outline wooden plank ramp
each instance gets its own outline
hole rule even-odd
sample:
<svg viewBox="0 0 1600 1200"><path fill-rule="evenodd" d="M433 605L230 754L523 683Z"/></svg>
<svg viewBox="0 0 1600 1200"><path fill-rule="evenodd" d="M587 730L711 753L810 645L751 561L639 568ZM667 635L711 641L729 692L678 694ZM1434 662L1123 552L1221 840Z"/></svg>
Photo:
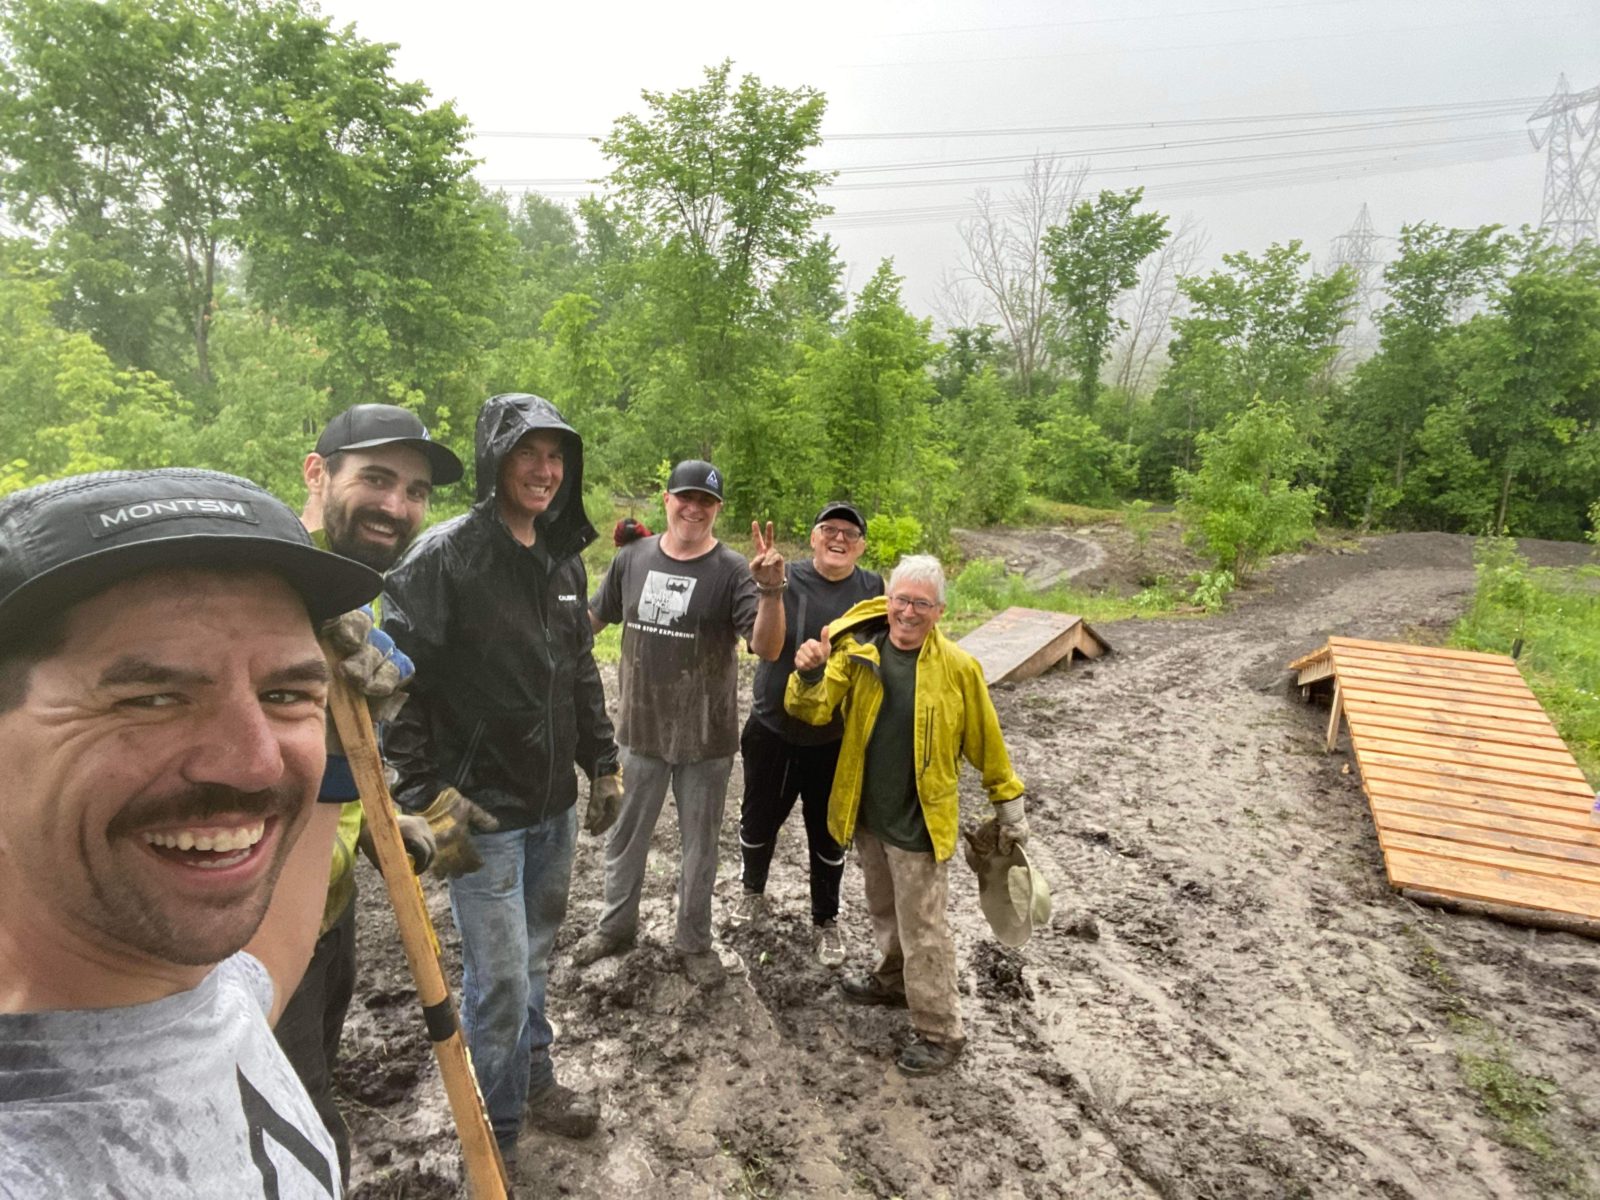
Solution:
<svg viewBox="0 0 1600 1200"><path fill-rule="evenodd" d="M1503 655L1333 637L1325 646L1288 664L1304 694L1332 680L1333 696L1326 747L1334 749L1344 723L1377 830L1390 885L1417 901L1600 938L1600 828L1589 820L1595 793L1511 658Z"/></svg>
<svg viewBox="0 0 1600 1200"><path fill-rule="evenodd" d="M1074 655L1094 660L1112 648L1077 615L1014 606L1005 610L961 639L958 644L979 661L989 685L1032 678Z"/></svg>

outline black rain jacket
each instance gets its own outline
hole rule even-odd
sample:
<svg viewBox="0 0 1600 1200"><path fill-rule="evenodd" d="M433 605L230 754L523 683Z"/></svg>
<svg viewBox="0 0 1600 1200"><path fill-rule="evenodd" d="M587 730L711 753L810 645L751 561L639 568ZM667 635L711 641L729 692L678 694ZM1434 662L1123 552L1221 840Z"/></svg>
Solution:
<svg viewBox="0 0 1600 1200"><path fill-rule="evenodd" d="M527 827L564 813L577 801L576 763L591 779L618 771L618 753L596 663L587 608L587 576L579 552L598 536L583 512L583 441L548 401L528 394L504 394L486 400L478 418L475 441L477 502L466 514L427 530L385 580L384 628L417 665L410 698L385 737L385 756L400 774L396 797L404 807L420 811L446 786L454 786L510 828ZM501 462L523 436L538 429L558 431L566 442L563 481L548 509L536 519L537 543L526 548L513 537L498 513L495 494Z"/></svg>

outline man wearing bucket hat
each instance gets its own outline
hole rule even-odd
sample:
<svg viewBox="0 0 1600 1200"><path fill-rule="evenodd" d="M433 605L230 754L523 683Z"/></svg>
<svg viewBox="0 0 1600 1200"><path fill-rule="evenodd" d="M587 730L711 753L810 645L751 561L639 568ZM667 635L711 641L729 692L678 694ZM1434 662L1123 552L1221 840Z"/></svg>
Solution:
<svg viewBox="0 0 1600 1200"><path fill-rule="evenodd" d="M698 987L716 987L727 975L712 939L712 899L726 790L739 735L737 716L737 645L742 638L762 660L776 660L784 639L784 559L772 546L772 528L751 527L757 553L748 561L715 538L715 523L723 502L723 476L710 462L690 459L673 467L663 496L666 532L634 541L617 553L589 606L596 631L613 622L623 624L618 739L625 751L626 784L620 815L607 840L604 877L604 907L598 926L575 946L572 962L581 967L628 949L635 940L650 840L670 786L676 803L682 844L675 943L684 971Z"/></svg>
<svg viewBox="0 0 1600 1200"><path fill-rule="evenodd" d="M856 844L880 960L872 973L846 976L839 985L846 1001L909 1008L915 1036L896 1059L902 1073L917 1076L945 1070L958 1059L965 1042L956 988L955 953L947 919L948 861L955 851L959 820L957 785L961 757L978 769L995 811L987 834L1004 853L1028 838L1021 782L1014 773L979 664L936 629L944 610L944 575L937 558L908 555L891 573L886 598L861 601L797 651L784 702L789 713L813 725L824 725L843 705L844 733L829 803L828 830L841 845Z"/></svg>
<svg viewBox="0 0 1600 1200"><path fill-rule="evenodd" d="M301 466L308 496L301 519L317 545L383 572L391 568L421 529L433 488L458 482L464 473L460 459L448 448L432 440L419 416L405 408L384 404L358 404L331 419ZM312 959L274 1032L336 1141L342 1178L348 1182L350 1155L348 1130L334 1098L333 1073L357 972L355 852L364 832L360 796L330 722L330 756L319 798L342 803L321 928ZM367 643L366 653L401 684L412 664L375 625L378 614L361 609L341 617L336 629L345 649L355 652ZM397 817L402 837L417 870L425 869L435 853L434 837L426 818L403 813Z"/></svg>
<svg viewBox="0 0 1600 1200"><path fill-rule="evenodd" d="M316 635L318 624L372 600L382 581L369 567L317 549L293 512L257 485L212 471L173 469L78 476L38 486L0 499L0 754L10 778L0 816L0 1192L9 1195L247 1195L323 1198L341 1193L333 1142L269 1029L304 968L317 934L338 805L315 803L323 772L328 669Z"/></svg>

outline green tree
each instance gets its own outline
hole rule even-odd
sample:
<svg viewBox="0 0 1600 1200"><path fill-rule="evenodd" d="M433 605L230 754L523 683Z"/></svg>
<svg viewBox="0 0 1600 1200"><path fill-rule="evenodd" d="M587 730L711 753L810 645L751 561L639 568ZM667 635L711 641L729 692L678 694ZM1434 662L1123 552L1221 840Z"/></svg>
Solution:
<svg viewBox="0 0 1600 1200"><path fill-rule="evenodd" d="M1218 568L1227 571L1241 584L1262 557L1297 544L1311 535L1317 506L1317 488L1295 485L1295 478L1309 465L1310 452L1286 401L1258 399L1216 431L1201 432L1198 439L1200 465L1196 472L1176 471L1179 512L1191 529L1187 540L1206 551Z"/></svg>
<svg viewBox="0 0 1600 1200"><path fill-rule="evenodd" d="M1345 323L1354 280L1347 270L1324 276L1308 272L1309 256L1294 240L1286 246L1274 244L1259 258L1243 252L1223 256L1225 269L1203 277L1184 277L1178 285L1190 304L1190 315L1173 320L1177 334L1169 349L1171 364L1156 392L1153 408L1160 441L1146 457L1147 478L1157 481L1174 466L1192 469L1199 435L1254 398L1285 404L1305 440L1317 434L1321 414L1313 384L1336 349L1335 337Z"/></svg>
<svg viewBox="0 0 1600 1200"><path fill-rule="evenodd" d="M1049 289L1055 303L1066 359L1077 373L1080 410L1087 415L1094 412L1102 368L1114 338L1128 325L1114 310L1118 297L1139 283L1139 265L1167 240L1167 217L1160 213L1135 213L1144 193L1141 187L1122 192L1101 191L1097 199L1074 206L1066 225L1047 230L1043 245L1050 273Z"/></svg>
<svg viewBox="0 0 1600 1200"><path fill-rule="evenodd" d="M630 422L653 452L713 454L723 431L740 437L763 420L754 399L771 391L760 375L779 369L789 320L797 309L830 307L827 298L836 278L831 251L819 251L813 222L829 210L817 195L830 176L805 165L806 154L818 144L825 101L814 89L769 87L750 74L733 84L731 62L706 69L704 84L672 93L643 92L647 114L621 117L601 147L612 164L607 203L584 209L602 254L613 320L627 327L616 343L625 355ZM640 452L635 472L649 466Z"/></svg>

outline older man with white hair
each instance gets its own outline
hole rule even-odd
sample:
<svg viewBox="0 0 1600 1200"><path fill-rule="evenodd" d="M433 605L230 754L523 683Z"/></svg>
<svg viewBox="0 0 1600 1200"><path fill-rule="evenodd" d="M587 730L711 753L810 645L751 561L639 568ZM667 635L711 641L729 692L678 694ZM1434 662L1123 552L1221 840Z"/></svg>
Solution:
<svg viewBox="0 0 1600 1200"><path fill-rule="evenodd" d="M994 809L992 836L1002 850L1027 839L1022 783L1013 770L979 664L936 628L945 608L945 576L937 558L919 555L903 558L890 577L886 597L862 601L797 650L785 700L786 711L810 724L823 725L843 706L844 735L829 804L829 832L841 845L854 842L863 870L866 898L880 955L875 971L844 977L840 991L852 1003L909 1007L915 1037L896 1058L905 1075L942 1072L956 1061L965 1043L956 988L954 944L947 921L948 863L955 850L959 825L958 780L962 756L979 770Z"/></svg>

